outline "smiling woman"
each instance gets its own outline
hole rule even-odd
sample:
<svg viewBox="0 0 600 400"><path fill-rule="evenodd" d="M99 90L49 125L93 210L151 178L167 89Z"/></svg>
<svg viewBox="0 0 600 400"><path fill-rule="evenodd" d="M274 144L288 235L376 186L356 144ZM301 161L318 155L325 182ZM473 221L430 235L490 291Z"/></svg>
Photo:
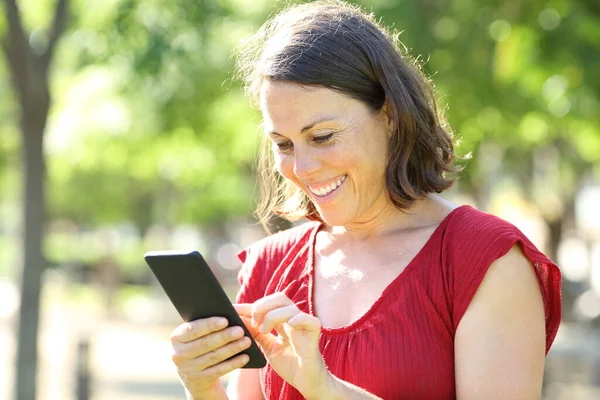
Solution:
<svg viewBox="0 0 600 400"><path fill-rule="evenodd" d="M370 212L383 209L388 202L385 178L391 123L384 109L378 112L372 110L362 102L346 95L323 87L307 87L292 83L268 80L263 83L261 91L261 108L264 119L264 127L269 133L272 143L275 166L278 172L304 196L308 198L307 204L312 204L317 211L312 218L322 220L333 226L344 226L358 219L371 218Z"/></svg>
<svg viewBox="0 0 600 400"><path fill-rule="evenodd" d="M242 333L209 318L182 325L173 332L174 360L190 399L456 399L532 399L540 397L545 355L552 345L561 318L561 271L513 225L469 206L454 205L437 194L453 185L457 170L450 131L437 112L430 83L372 16L340 1L320 1L287 8L262 27L251 44L245 44L239 66L248 94L263 115L264 145L258 166L263 188L258 214L263 224L275 213L292 221L305 218L309 221L265 238L241 252L240 288L236 309L269 362L261 371L246 369L234 372L226 394L218 377L243 366L248 360L237 353L250 345Z"/></svg>
<svg viewBox="0 0 600 400"><path fill-rule="evenodd" d="M330 89L336 93L357 100L361 107L375 118L383 110L389 126L389 151L381 153L387 163L385 173L387 189L393 204L400 208L407 208L412 200L431 192L440 192L451 186L455 178L446 174L461 169L453 165L454 159L452 137L442 115L438 113L431 85L411 57L398 51L403 46L377 24L373 16L364 14L357 9L337 2L321 2L318 6L314 3L298 6L265 24L250 42L243 45L238 66L240 76L246 83L247 94L255 104L260 103L264 113L264 92L269 82L292 82L306 89L318 87ZM259 155L259 177L262 196L256 213L264 226L274 212L290 220L297 220L305 217L311 220L321 220L322 216L316 211L314 202L306 193L290 181L273 179L273 165L269 147L265 140ZM297 97L286 97L287 102L295 102ZM313 116L319 120L326 113ZM337 118L343 117L336 108Z"/></svg>

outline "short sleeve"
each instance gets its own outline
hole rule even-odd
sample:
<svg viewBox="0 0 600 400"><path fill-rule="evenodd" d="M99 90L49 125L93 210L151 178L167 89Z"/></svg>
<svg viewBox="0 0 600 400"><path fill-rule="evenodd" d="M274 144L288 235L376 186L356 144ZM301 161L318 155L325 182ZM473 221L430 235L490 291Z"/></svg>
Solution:
<svg viewBox="0 0 600 400"><path fill-rule="evenodd" d="M259 256L259 250L255 247L249 247L238 253L238 258L242 261L242 265L237 277L240 287L236 297L236 301L238 304L245 303L253 303L264 295L266 285L263 281L267 274L266 272L265 263L260 261Z"/></svg>
<svg viewBox="0 0 600 400"><path fill-rule="evenodd" d="M452 315L454 332L492 263L506 254L515 244L519 244L524 255L529 261L536 275L544 304L546 331L546 353L548 352L555 338L561 319L561 275L558 266L538 250L517 227L499 218L473 209L474 212L461 216L459 223L461 227L450 232L452 237L448 239L451 269L449 276L451 277L450 288L452 295Z"/></svg>
<svg viewBox="0 0 600 400"><path fill-rule="evenodd" d="M277 282L283 278L282 273L287 261L293 259L300 249L306 244L319 225L310 221L294 228L279 232L263 239L238 253L238 257L241 261L242 265L237 277L240 287L236 299L236 303L253 303L266 295L270 286L275 287Z"/></svg>

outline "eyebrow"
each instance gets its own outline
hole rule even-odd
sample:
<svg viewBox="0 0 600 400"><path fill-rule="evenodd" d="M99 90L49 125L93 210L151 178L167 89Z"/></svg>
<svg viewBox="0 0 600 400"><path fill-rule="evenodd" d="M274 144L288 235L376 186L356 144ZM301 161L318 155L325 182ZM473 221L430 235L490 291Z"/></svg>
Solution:
<svg viewBox="0 0 600 400"><path fill-rule="evenodd" d="M336 121L339 119L338 118L330 116L325 116L320 118L319 118L311 123L311 124L307 125L301 129L301 133L303 133L311 129L318 124L331 121ZM272 131L268 133L270 134L280 136L285 136L275 131Z"/></svg>

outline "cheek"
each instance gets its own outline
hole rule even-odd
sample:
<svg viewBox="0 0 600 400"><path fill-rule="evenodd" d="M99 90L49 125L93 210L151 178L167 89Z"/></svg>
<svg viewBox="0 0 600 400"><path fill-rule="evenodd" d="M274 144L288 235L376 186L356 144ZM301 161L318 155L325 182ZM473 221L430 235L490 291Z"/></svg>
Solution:
<svg viewBox="0 0 600 400"><path fill-rule="evenodd" d="M293 163L290 156L275 152L274 151L273 157L274 155L274 164L277 171L283 176L288 179L291 179L293 174Z"/></svg>

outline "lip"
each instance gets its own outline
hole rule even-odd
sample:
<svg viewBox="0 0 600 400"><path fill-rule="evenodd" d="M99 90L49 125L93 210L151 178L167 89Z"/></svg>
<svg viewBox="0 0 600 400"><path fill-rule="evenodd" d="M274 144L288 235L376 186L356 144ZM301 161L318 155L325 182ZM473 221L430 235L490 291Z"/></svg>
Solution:
<svg viewBox="0 0 600 400"><path fill-rule="evenodd" d="M310 186L315 187L322 188L322 187L331 185L333 183L337 182L338 180L347 176L347 174L342 174L340 175L339 175L334 178L318 182L306 183L304 183L307 188L312 187Z"/></svg>
<svg viewBox="0 0 600 400"><path fill-rule="evenodd" d="M336 182L341 179L343 180L341 184L336 189L324 196L320 196L314 193L309 189L307 184L307 190L310 196L315 202L320 203L325 203L329 201L336 195L338 191L344 184L347 178L347 173L337 177L331 180L327 181L323 181L323 183L318 185L309 185L314 187L315 186L320 187L327 186L331 184Z"/></svg>

